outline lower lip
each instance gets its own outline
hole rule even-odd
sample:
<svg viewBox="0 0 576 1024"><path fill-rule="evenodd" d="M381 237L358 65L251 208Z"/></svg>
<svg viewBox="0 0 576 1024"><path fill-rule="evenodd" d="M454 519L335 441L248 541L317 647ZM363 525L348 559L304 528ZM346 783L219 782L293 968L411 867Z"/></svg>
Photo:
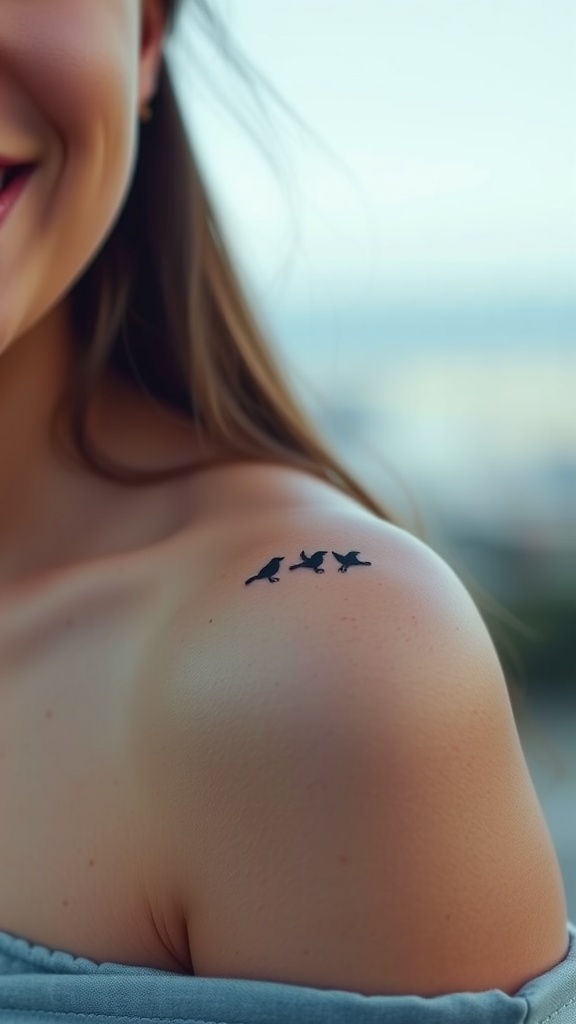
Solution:
<svg viewBox="0 0 576 1024"><path fill-rule="evenodd" d="M22 172L18 177L13 180L7 188L0 192L0 227L2 225L26 186L36 167L31 167Z"/></svg>

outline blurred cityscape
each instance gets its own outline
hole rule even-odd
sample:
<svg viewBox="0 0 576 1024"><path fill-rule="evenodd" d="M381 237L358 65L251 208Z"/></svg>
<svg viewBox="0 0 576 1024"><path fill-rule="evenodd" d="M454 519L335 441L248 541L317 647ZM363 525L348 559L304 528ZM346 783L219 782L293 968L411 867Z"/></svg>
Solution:
<svg viewBox="0 0 576 1024"><path fill-rule="evenodd" d="M463 310L450 318L436 310L406 314L309 311L279 317L272 327L300 397L343 462L394 513L452 566L472 594L492 635L511 688L512 703L525 756L557 849L566 887L570 919L576 920L576 400L576 304L547 311L518 310L516 318L501 309ZM509 625L510 615L520 624Z"/></svg>

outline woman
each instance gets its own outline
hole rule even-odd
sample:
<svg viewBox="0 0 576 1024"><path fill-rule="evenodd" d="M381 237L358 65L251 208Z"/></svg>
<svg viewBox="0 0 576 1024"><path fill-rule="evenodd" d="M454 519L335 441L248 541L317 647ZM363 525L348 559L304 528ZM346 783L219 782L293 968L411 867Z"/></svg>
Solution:
<svg viewBox="0 0 576 1024"><path fill-rule="evenodd" d="M215 997L205 1019L223 1019L221 979L236 979L229 998L277 999L277 1020L288 997L319 1000L314 1019L331 1019L324 989L381 997L352 1007L416 1012L410 997L448 997L425 1005L456 1014L460 999L497 990L499 1019L521 1003L507 998L544 973L554 981L550 1005L558 1014L572 947L560 869L519 744L502 669L480 614L459 579L442 559L380 508L323 446L282 379L238 283L185 133L162 50L182 5L176 0L45 0L29 4L0 0L0 362L0 821L1 1014L51 1008L69 1022L74 1011L120 1013L128 997L131 1017L151 1017L159 991L173 1019L193 1019L200 991ZM95 991L76 987L104 962L115 984ZM201 990L193 974L215 983Z"/></svg>

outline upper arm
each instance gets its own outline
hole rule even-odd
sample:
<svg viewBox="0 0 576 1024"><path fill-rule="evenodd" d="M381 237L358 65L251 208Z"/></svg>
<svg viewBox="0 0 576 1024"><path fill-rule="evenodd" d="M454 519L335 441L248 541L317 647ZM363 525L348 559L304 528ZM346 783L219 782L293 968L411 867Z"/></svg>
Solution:
<svg viewBox="0 0 576 1024"><path fill-rule="evenodd" d="M280 582L238 592L241 609L222 618L220 645L190 653L204 667L206 682L199 688L184 671L161 718L169 754L156 788L170 837L168 869L177 881L196 974L268 980L378 994L424 994L496 988L511 992L564 957L568 943L564 889L554 849L522 754L502 670L484 622L460 580L436 554L409 535L363 520L342 518L310 524L254 549L235 568L240 583L282 547L289 563L301 548L360 549L372 568L339 574L331 563L324 574L283 572Z"/></svg>

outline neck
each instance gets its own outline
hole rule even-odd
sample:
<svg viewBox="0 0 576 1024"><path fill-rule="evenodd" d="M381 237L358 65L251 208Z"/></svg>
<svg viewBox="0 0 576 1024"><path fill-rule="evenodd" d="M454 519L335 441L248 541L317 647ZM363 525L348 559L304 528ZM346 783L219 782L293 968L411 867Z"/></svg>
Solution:
<svg viewBox="0 0 576 1024"><path fill-rule="evenodd" d="M62 501L70 501L70 483L75 474L58 457L50 439L50 427L54 410L67 382L74 358L67 306L61 303L28 331L9 343L0 353L0 579L8 579L34 564L35 551L53 539L54 531L61 523Z"/></svg>

